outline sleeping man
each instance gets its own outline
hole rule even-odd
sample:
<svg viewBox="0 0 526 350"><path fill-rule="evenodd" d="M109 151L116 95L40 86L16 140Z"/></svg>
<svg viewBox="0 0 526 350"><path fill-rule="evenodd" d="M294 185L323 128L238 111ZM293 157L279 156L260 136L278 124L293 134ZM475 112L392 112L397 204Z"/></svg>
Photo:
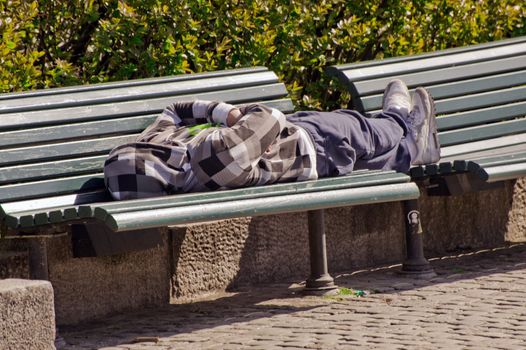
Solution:
<svg viewBox="0 0 526 350"><path fill-rule="evenodd" d="M346 175L357 169L377 169L407 172L411 165L435 163L441 158L435 119L433 99L425 89L417 88L412 97L403 81L393 79L384 90L382 111L371 118L365 117L356 111L343 109L330 112L304 111L287 116L262 104L251 104L238 108L227 103L204 101L177 102L167 107L157 119L132 143L124 144L113 149L105 163L104 169L106 186L116 200L144 198L186 192L227 189L276 183L310 180L326 177Z"/></svg>

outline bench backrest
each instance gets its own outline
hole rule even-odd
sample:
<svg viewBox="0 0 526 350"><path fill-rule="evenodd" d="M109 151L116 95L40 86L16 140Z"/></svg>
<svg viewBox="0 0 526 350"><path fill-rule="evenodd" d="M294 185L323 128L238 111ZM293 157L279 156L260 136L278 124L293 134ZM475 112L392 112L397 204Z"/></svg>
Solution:
<svg viewBox="0 0 526 350"><path fill-rule="evenodd" d="M392 78L399 78L406 82L410 89L419 86L424 86L430 91L436 101L437 120L443 160L454 160L488 147L511 146L526 148L526 36L518 38L418 55L330 67L327 73L338 78L351 91L354 108L366 113L373 113L381 109L383 89Z"/></svg>
<svg viewBox="0 0 526 350"><path fill-rule="evenodd" d="M197 99L225 101L235 104L261 101L286 113L292 111L293 107L284 85L279 82L275 74L262 67L207 73L99 84L0 95L0 205L11 210L30 210L44 206L62 206L106 199L107 194L103 189L102 165L109 151L115 146L133 140L170 102ZM54 205L48 198L58 196Z"/></svg>

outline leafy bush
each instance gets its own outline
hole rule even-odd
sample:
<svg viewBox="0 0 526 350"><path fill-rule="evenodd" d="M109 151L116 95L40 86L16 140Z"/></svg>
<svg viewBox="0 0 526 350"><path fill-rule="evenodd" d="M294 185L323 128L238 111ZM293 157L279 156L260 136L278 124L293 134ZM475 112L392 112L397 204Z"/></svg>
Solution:
<svg viewBox="0 0 526 350"><path fill-rule="evenodd" d="M263 65L275 71L286 84L298 107L324 109L346 104L347 94L323 74L323 68L328 65L416 53L483 42L526 34L525 28L526 8L521 0L432 0L382 0L360 1L326 0L235 0L226 2L214 0L67 0L0 0L0 91L15 91L58 86L207 71L230 68Z"/></svg>

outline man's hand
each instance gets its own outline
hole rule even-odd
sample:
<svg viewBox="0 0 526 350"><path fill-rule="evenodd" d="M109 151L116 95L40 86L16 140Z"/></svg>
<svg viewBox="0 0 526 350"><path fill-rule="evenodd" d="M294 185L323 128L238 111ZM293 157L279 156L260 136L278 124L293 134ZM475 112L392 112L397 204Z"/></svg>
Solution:
<svg viewBox="0 0 526 350"><path fill-rule="evenodd" d="M241 112L238 108L233 108L229 113L227 117L227 126L230 127L231 127L236 124L239 120L243 116Z"/></svg>

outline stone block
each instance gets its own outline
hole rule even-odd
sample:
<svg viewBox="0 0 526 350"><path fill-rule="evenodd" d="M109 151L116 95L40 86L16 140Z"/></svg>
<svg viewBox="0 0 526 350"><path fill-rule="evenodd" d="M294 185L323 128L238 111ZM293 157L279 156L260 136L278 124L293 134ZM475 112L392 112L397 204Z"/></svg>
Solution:
<svg viewBox="0 0 526 350"><path fill-rule="evenodd" d="M518 242L526 240L526 206L525 179L520 179L516 181L508 181L504 183L502 188L464 194L459 196L443 197L434 197L428 196L424 193L421 197L420 202L422 223L424 232L424 246L428 257L441 255L464 250L503 246L507 242Z"/></svg>
<svg viewBox="0 0 526 350"><path fill-rule="evenodd" d="M405 242L403 213L401 203L387 203L330 209L326 211L326 227L328 260L331 271L342 271L395 263L400 263L404 257L404 246Z"/></svg>
<svg viewBox="0 0 526 350"><path fill-rule="evenodd" d="M5 279L0 281L0 349L7 349L11 350L24 349L55 349L54 343L55 339L55 320L53 290L51 284L45 281L14 279Z"/></svg>
<svg viewBox="0 0 526 350"><path fill-rule="evenodd" d="M102 257L73 258L72 254L71 239L68 235L56 238L52 238L47 241L49 278L55 290L56 320L58 325L73 324L128 310L139 309L146 306L157 306L167 304L170 299L170 258L168 254L167 232L163 229L163 244L155 248L134 252Z"/></svg>
<svg viewBox="0 0 526 350"><path fill-rule="evenodd" d="M511 242L526 242L526 178L522 178L516 181L510 181L507 186L508 202L510 202L507 220L507 226L505 240Z"/></svg>

